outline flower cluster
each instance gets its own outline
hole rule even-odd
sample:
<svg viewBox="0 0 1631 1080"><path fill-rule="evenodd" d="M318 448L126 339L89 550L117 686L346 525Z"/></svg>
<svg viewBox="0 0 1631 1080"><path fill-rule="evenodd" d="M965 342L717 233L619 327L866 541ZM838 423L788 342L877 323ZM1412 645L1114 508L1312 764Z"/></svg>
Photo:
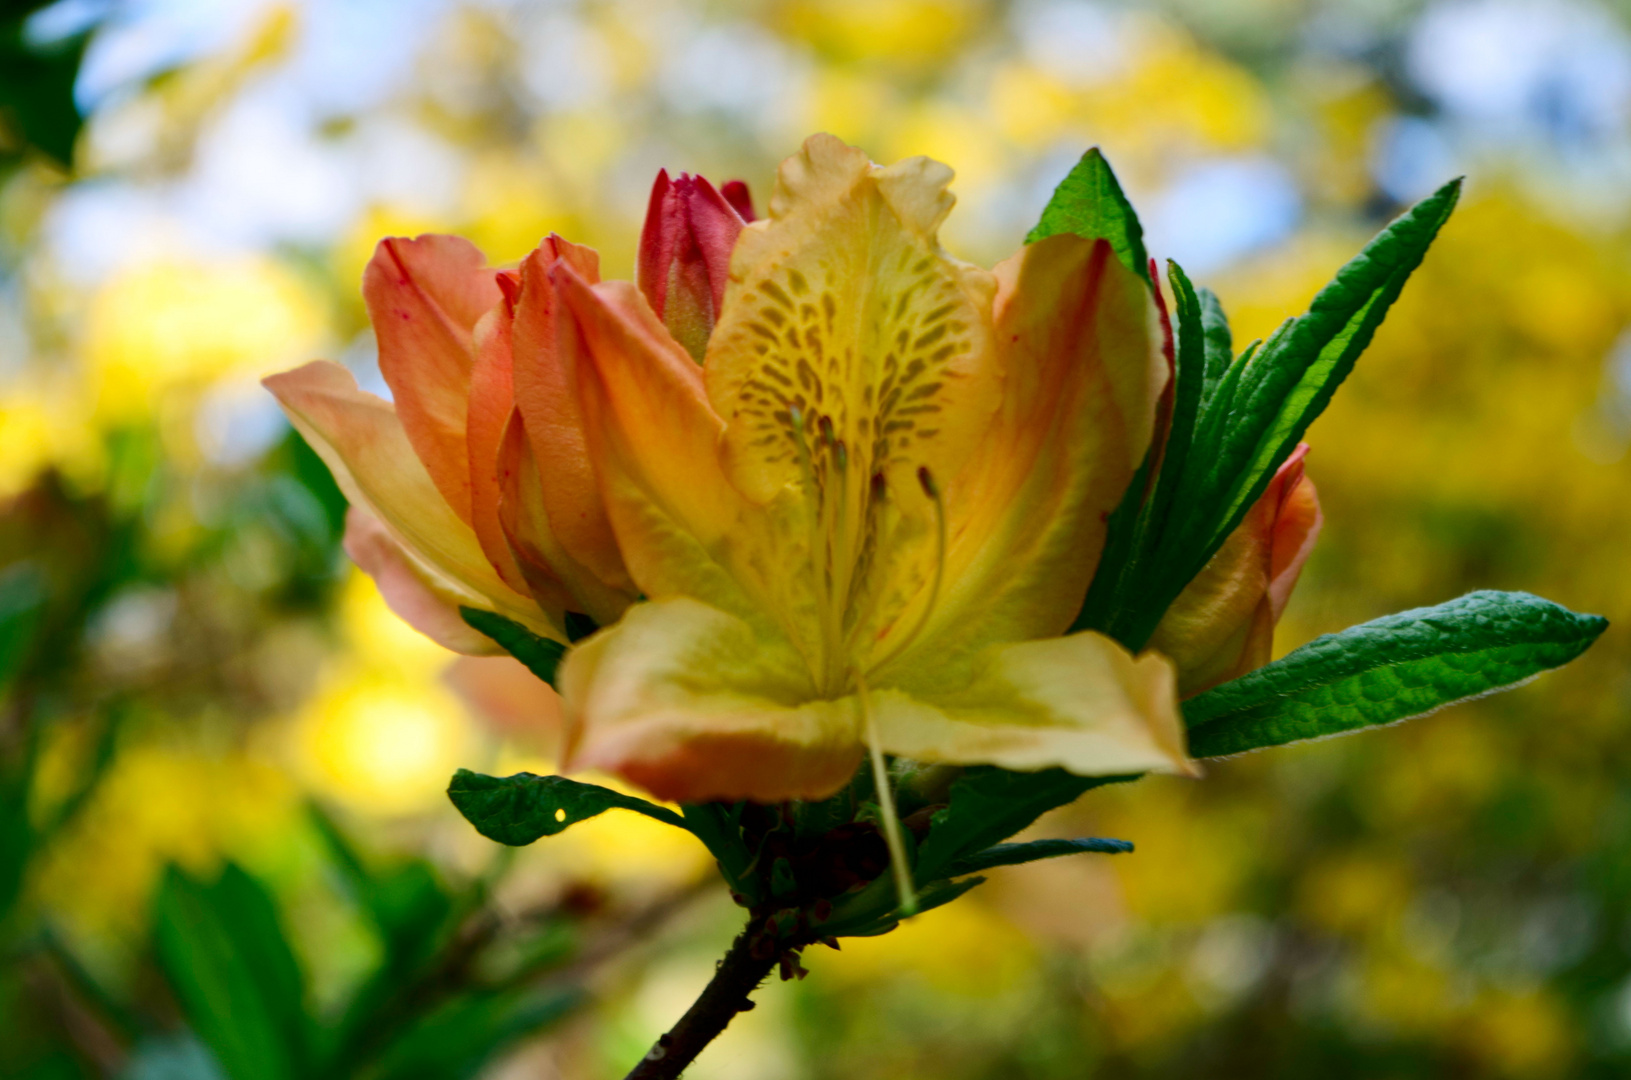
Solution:
<svg viewBox="0 0 1631 1080"><path fill-rule="evenodd" d="M738 182L719 190L699 176L657 177L633 283L602 279L596 253L552 235L515 268L491 269L471 243L446 235L382 241L363 283L393 404L361 391L344 367L321 361L266 380L294 423L328 463L352 504L346 548L403 618L452 650L498 652L458 611L480 607L570 647L557 678L568 726L563 765L610 770L668 800L822 798L845 784L869 751L922 761L1106 775L1145 771L1191 773L1177 701L1267 662L1273 628L1319 528L1319 507L1298 451L1166 616L1141 656L1096 631L1070 632L1103 551L1111 515L1160 441L1172 404L1173 334L1160 293L1101 240L1063 233L1034 241L990 271L951 258L936 237L952 205L950 168L920 157L882 168L835 138L817 135L782 166L763 221Z"/></svg>

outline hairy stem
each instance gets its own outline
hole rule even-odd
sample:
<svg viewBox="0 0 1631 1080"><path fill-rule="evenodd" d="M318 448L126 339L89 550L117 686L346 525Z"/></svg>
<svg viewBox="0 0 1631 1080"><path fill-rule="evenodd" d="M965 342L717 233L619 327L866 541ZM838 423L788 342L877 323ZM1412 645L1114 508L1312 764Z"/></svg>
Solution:
<svg viewBox="0 0 1631 1080"><path fill-rule="evenodd" d="M626 1080L674 1080L712 1040L721 1034L736 1014L754 1007L749 997L777 964L781 951L748 930L744 930L735 940L718 966L714 976L699 997L669 1032L660 1037L643 1059L627 1075Z"/></svg>

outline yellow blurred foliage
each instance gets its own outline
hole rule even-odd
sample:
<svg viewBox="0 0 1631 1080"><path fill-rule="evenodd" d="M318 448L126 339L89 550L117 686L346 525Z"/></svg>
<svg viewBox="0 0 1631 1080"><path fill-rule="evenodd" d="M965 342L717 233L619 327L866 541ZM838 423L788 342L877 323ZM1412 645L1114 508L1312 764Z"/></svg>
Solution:
<svg viewBox="0 0 1631 1080"><path fill-rule="evenodd" d="M125 748L69 835L48 854L34 883L35 901L65 921L77 934L127 939L147 926L147 899L164 864L173 860L194 873L210 874L222 858L252 859L284 842L297 820L301 793L289 777L263 758L237 750L215 756L200 749L147 744Z"/></svg>
<svg viewBox="0 0 1631 1080"><path fill-rule="evenodd" d="M983 24L988 5L980 0L783 0L775 9L774 20L786 36L809 43L825 57L838 62L880 60L911 69L925 67L949 57Z"/></svg>

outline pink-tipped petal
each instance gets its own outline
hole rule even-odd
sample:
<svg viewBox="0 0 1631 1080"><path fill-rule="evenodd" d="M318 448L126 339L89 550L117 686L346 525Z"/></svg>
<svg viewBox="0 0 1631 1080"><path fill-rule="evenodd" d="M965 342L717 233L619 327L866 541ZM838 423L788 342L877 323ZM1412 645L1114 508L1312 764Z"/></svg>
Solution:
<svg viewBox="0 0 1631 1080"><path fill-rule="evenodd" d="M458 610L461 598L447 593L434 584L434 579L416 567L387 529L368 512L352 506L347 513L344 546L346 553L356 565L373 579L386 603L395 614L416 630L450 650L470 656L492 656L504 652L497 644L465 623Z"/></svg>

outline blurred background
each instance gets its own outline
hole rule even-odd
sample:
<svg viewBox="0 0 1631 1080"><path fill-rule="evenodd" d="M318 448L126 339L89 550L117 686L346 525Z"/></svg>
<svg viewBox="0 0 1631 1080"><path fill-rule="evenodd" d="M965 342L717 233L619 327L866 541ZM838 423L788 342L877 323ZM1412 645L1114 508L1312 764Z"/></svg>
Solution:
<svg viewBox="0 0 1631 1080"><path fill-rule="evenodd" d="M943 237L952 252L987 265L1014 250L1063 173L1088 145L1102 144L1143 217L1151 248L1221 294L1241 345L1293 314L1386 219L1454 174L1470 177L1464 202L1309 442L1327 526L1279 633L1279 651L1362 620L1484 587L1530 590L1617 622L1582 661L1529 687L1382 732L1214 764L1203 782L1162 779L1095 792L1039 829L1130 838L1138 852L1001 870L969 897L883 938L809 952L809 980L771 985L692 1071L699 1080L1625 1076L1631 1069L1631 18L1631 5L1580 0L1025 0L254 0L0 1L0 683L0 1076L37 1078L618 1077L694 997L738 922L698 843L636 815L612 813L513 854L477 838L441 794L453 768L550 770L554 704L508 660L457 660L398 623L337 549L344 502L256 380L316 356L340 359L383 394L359 290L361 269L380 236L434 230L469 234L496 264L520 257L551 229L599 248L609 276L630 277L638 226L658 167L747 180L763 206L776 163L813 130L831 130L885 162L922 152L954 165L959 203Z"/></svg>

